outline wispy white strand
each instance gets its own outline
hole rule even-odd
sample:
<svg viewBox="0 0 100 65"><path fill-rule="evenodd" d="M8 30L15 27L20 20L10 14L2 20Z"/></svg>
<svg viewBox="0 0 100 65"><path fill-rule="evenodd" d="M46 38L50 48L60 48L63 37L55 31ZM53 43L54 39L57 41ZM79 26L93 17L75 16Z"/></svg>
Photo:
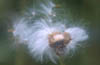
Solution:
<svg viewBox="0 0 100 65"><path fill-rule="evenodd" d="M85 30L79 27L72 27L74 28L69 28L64 31L67 32L71 35L71 39L72 39L68 45L66 47L67 52L69 53L71 50L74 54L74 52L76 49L78 45L79 47L83 46L84 42L83 44L80 42L87 40L88 38L88 36Z"/></svg>

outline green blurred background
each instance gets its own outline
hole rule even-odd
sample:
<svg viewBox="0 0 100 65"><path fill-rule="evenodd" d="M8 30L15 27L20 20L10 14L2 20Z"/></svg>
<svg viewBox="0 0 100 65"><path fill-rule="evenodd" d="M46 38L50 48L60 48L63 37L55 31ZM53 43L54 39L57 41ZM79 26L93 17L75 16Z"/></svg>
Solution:
<svg viewBox="0 0 100 65"><path fill-rule="evenodd" d="M63 15L67 15L69 19L71 19L73 23L85 23L85 27L86 27L89 33L89 38L87 42L88 45L84 48L80 50L71 58L66 59L65 61L66 65L100 65L100 34L100 4L100 0L53 0L58 4L63 5L64 8L67 13ZM7 0L0 0L0 65L53 65L53 63L52 62L42 63L36 62L29 53L27 47L23 45L17 45L16 49L14 43L15 43L13 38L12 33L8 32L9 31L7 30L12 28L13 18L16 18L16 16L22 16L24 15L24 11L27 11L29 7L30 8L31 8L35 6L35 2L37 1L36 5L37 4L38 6L38 0ZM82 19L85 21L77 21L80 20Z"/></svg>

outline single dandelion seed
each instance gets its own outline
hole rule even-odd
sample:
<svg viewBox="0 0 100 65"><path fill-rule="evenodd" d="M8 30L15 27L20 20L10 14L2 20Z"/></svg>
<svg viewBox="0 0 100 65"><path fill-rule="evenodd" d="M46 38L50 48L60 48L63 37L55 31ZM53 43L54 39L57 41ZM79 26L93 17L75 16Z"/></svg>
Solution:
<svg viewBox="0 0 100 65"><path fill-rule="evenodd" d="M69 42L70 42L71 38L69 34L70 33L65 32L61 33L62 32L53 32L53 33L48 35L49 43L50 47L54 49L55 50L57 55L61 55L64 54L64 49Z"/></svg>

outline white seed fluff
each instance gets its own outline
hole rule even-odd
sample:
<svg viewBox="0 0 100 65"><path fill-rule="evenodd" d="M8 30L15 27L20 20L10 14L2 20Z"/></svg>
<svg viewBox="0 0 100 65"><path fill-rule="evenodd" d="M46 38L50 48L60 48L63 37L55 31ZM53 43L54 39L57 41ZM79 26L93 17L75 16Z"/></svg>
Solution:
<svg viewBox="0 0 100 65"><path fill-rule="evenodd" d="M71 51L75 51L75 50L77 47L77 45L82 46L80 45L85 44L81 42L84 41L88 39L88 36L86 31L80 27L73 27L67 28L65 27L69 24L65 25L63 24L58 21L60 19L56 20L56 21L54 20L58 18L54 18L52 17L57 17L59 18L59 16L57 16L57 15L53 10L56 5L53 2L52 4L52 0L44 0L47 3L45 4L41 3L39 3L39 4L41 8L41 10L38 9L40 8L35 7L37 8L33 10L36 10L31 13L34 15L35 15L33 18L35 18L34 24L33 22L31 25L27 22L30 22L25 20L26 19L21 19L18 23L14 23L13 27L14 29L14 30L13 34L16 39L16 36L19 40L19 42L24 44L27 45L30 52L33 57L37 60L42 62L43 61L50 60L55 63L56 63L57 59L59 59L59 57L54 50L55 49L52 49L49 45L48 39L48 35L53 33L54 32L68 32L70 35L72 40L68 43L64 49L64 53L66 53L63 55L67 56ZM63 36L59 35L55 36L56 40L58 38L62 38L63 40ZM40 16L41 12L44 17ZM28 41L25 43L23 42ZM42 0L38 0L41 1L42 1ZM48 4L49 5L45 5L47 4ZM34 17L36 16L37 16L38 17ZM55 23L53 22L55 21Z"/></svg>
<svg viewBox="0 0 100 65"><path fill-rule="evenodd" d="M45 20L40 20L39 22L39 20L32 25L33 26L28 26L28 24L23 20L20 21L20 22L14 25L14 28L15 32L13 32L14 37L17 37L18 36L21 42L27 41L27 45L30 51L30 52L34 58L42 62L43 61L49 59L53 62L56 63L56 61L59 57L57 56L55 52L49 45L48 39L48 35L52 33L53 32L63 32L61 31L67 32L69 33L72 39L68 44L67 46L66 44L65 52L64 50L66 57L69 52L70 54L70 50L74 50L77 46L77 45L81 45L83 43L79 43L85 40L87 40L88 36L85 30L80 28L81 27L66 28L65 27L65 25L60 23L61 24L57 23L53 24L55 23L49 23L48 25L48 22L47 24ZM58 36L60 35L56 36L56 37L60 37ZM62 28L63 26L64 28ZM61 35L60 36L61 38Z"/></svg>

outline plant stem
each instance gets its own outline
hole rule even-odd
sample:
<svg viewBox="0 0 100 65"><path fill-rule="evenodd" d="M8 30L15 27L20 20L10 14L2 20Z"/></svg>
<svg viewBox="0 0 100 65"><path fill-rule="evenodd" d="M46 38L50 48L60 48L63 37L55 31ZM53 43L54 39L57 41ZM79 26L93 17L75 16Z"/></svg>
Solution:
<svg viewBox="0 0 100 65"><path fill-rule="evenodd" d="M60 56L59 57L59 61L60 65L65 65L64 62L63 58Z"/></svg>

